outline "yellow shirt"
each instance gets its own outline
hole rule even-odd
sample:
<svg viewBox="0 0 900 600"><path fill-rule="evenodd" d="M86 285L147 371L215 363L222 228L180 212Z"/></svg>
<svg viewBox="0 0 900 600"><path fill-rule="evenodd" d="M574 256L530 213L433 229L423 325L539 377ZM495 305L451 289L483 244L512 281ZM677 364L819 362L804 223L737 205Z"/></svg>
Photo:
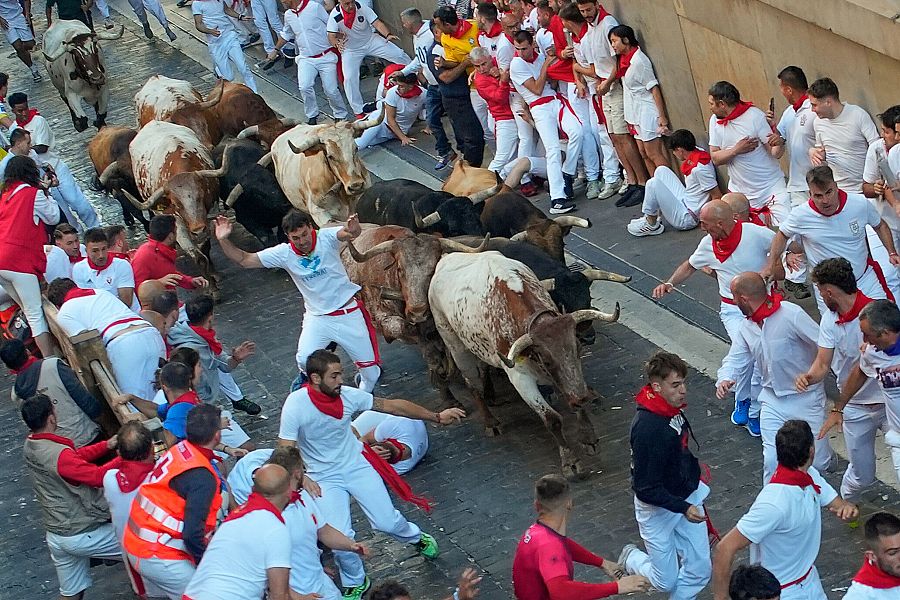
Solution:
<svg viewBox="0 0 900 600"><path fill-rule="evenodd" d="M471 20L464 21L470 25L469 29L458 38L444 33L441 34L440 43L444 50L445 60L449 62L460 63L467 58L472 49L479 46L478 39L478 28L475 22ZM475 67L469 67L466 73L470 75Z"/></svg>

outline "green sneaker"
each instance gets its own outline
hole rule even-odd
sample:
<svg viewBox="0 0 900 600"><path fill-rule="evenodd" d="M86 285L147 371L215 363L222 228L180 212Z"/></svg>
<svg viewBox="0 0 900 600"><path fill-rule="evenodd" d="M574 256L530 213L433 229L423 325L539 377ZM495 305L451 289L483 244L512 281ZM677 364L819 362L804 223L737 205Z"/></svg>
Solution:
<svg viewBox="0 0 900 600"><path fill-rule="evenodd" d="M368 592L371 587L371 582L367 575L363 583L354 587L347 587L343 588L342 597L345 600L360 600L366 592Z"/></svg>
<svg viewBox="0 0 900 600"><path fill-rule="evenodd" d="M416 548L420 554L426 558L431 559L437 558L439 554L439 549L436 541L433 536L423 532L422 531L420 539L415 545Z"/></svg>

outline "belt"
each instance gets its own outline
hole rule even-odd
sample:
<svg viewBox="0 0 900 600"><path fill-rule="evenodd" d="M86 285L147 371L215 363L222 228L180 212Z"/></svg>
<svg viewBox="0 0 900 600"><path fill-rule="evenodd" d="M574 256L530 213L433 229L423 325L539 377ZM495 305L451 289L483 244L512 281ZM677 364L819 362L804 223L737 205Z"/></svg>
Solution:
<svg viewBox="0 0 900 600"><path fill-rule="evenodd" d="M721 302L726 304L733 305L737 306L736 305L735 301L732 299L727 298L723 296L720 296L720 298Z"/></svg>
<svg viewBox="0 0 900 600"><path fill-rule="evenodd" d="M320 53L319 54L307 57L305 58L314 59L319 58L324 56L329 53L339 54L338 53L338 52L333 46L325 51Z"/></svg>
<svg viewBox="0 0 900 600"><path fill-rule="evenodd" d="M143 324L130 325L130 326L122 330L111 336L111 338L105 343L107 344L112 341L120 335L128 331L131 331L137 328L151 327L147 321L140 317L129 317L115 321L106 326L101 333L101 337L105 336L109 329L115 326L125 324L125 323L142 322Z"/></svg>
<svg viewBox="0 0 900 600"><path fill-rule="evenodd" d="M541 105L547 104L557 99L556 96L546 96L538 99L528 104L529 108L534 108Z"/></svg>
<svg viewBox="0 0 900 600"><path fill-rule="evenodd" d="M781 589L785 589L801 583L809 576L812 570L813 566L810 566L806 573L797 579L785 584L781 585Z"/></svg>
<svg viewBox="0 0 900 600"><path fill-rule="evenodd" d="M339 316L348 314L360 309L360 304L358 300L356 302L352 307L347 307L336 310L326 314L323 316Z"/></svg>

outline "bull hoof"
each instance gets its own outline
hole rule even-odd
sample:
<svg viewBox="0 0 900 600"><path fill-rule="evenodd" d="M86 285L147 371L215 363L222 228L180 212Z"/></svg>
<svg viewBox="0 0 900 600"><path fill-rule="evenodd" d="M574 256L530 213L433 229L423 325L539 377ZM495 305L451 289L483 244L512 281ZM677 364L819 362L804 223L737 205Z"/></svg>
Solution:
<svg viewBox="0 0 900 600"><path fill-rule="evenodd" d="M493 425L485 425L485 435L489 437L497 437L503 434L502 429L498 423Z"/></svg>
<svg viewBox="0 0 900 600"><path fill-rule="evenodd" d="M581 444L583 450L585 454L589 456L593 456L598 454L600 450L600 443L599 438L591 442Z"/></svg>
<svg viewBox="0 0 900 600"><path fill-rule="evenodd" d="M565 478L573 481L582 480L586 478L588 474L580 459L576 459L570 462L562 464L562 473Z"/></svg>
<svg viewBox="0 0 900 600"><path fill-rule="evenodd" d="M88 121L87 117L80 117L82 118L77 118L73 120L73 124L75 129L78 133L85 131L88 127Z"/></svg>

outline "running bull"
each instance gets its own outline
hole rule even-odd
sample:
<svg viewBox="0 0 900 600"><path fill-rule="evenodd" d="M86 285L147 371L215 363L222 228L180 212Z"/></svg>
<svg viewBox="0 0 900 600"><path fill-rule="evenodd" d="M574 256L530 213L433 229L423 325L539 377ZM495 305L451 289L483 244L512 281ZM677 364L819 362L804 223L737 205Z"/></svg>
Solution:
<svg viewBox="0 0 900 600"><path fill-rule="evenodd" d="M108 193L117 199L121 205L124 223L128 226L133 226L136 218L147 230L150 224L141 210L137 209L122 192L123 188L133 196L139 196L132 169L129 145L137 134L135 129L118 126L106 126L101 129L88 144L87 151L96 172L92 187L96 191Z"/></svg>

